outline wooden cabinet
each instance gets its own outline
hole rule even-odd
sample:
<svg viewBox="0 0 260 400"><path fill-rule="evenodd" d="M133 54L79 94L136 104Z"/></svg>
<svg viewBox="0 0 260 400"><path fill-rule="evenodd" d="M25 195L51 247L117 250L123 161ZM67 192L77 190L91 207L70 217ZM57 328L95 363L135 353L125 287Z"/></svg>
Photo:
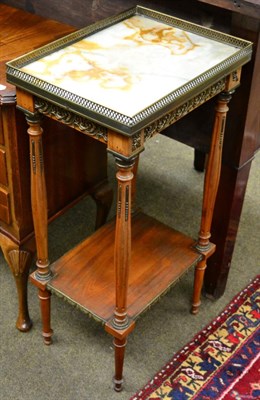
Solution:
<svg viewBox="0 0 260 400"><path fill-rule="evenodd" d="M1 135L0 162L0 215L0 219L6 223L9 224L11 220L10 207L9 193L8 188L7 164L6 155L6 150L4 146L4 139L2 125L1 123ZM1 115L1 120L2 118L2 112Z"/></svg>
<svg viewBox="0 0 260 400"><path fill-rule="evenodd" d="M31 323L27 303L27 280L30 266L35 250L35 246L30 196L30 172L27 127L22 113L16 109L16 93L14 87L6 82L5 71L5 62L73 31L72 27L0 4L0 23L1 35L0 48L1 52L0 61L0 246L7 262L12 270L18 290L19 308L17 328L23 331L29 330ZM107 155L105 145L79 134L68 127L43 117L42 121L46 134L44 140L44 155L46 170L46 184L48 188L48 217L50 221L72 206L77 201L87 194L91 195L97 203L97 216L96 225L100 226L105 220L112 201L112 193L107 183ZM66 141L62 140L66 134Z"/></svg>

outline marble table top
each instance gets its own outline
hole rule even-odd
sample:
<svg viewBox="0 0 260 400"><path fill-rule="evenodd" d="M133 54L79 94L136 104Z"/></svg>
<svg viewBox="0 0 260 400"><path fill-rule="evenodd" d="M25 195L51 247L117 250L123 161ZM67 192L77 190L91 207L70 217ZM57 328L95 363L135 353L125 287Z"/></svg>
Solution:
<svg viewBox="0 0 260 400"><path fill-rule="evenodd" d="M19 79L30 84L35 77L35 86L46 92L58 93L58 97L68 98L70 102L84 104L87 109L90 104L99 105L98 113L102 114L109 110L113 110L113 116L119 114L127 117L129 121L149 107L159 102L161 108L175 99L170 94L178 92L181 96L197 85L211 79L214 74L219 75L220 71L235 65L244 46L242 42L225 35L202 28L171 17L166 18L160 13L151 14L144 12L133 13L101 29L97 29L76 39L70 34L71 39L51 51L47 49L46 54L26 57L26 63L22 59L19 68Z"/></svg>

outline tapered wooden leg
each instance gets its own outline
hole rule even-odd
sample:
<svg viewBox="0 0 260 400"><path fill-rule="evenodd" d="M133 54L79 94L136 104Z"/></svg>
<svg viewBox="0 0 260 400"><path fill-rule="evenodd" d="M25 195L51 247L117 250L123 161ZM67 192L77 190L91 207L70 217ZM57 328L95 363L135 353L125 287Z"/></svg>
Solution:
<svg viewBox="0 0 260 400"><path fill-rule="evenodd" d="M126 338L122 339L122 340L115 338L114 338L115 358L115 370L114 383L114 387L115 391L120 392L122 389L123 379L123 375L122 375L124 359L126 345L127 341Z"/></svg>
<svg viewBox="0 0 260 400"><path fill-rule="evenodd" d="M39 289L38 295L40 300L40 304L42 317L42 333L45 345L49 345L53 342L52 341L51 337L53 332L51 328L50 319L50 303L51 293L47 290L43 290Z"/></svg>
<svg viewBox="0 0 260 400"><path fill-rule="evenodd" d="M205 258L197 264L195 269L194 282L193 296L192 311L191 309L192 314L197 314L199 310L199 307L201 303L201 299L200 301L204 274L206 267L206 260Z"/></svg>
<svg viewBox="0 0 260 400"><path fill-rule="evenodd" d="M114 387L116 391L122 391L123 375L123 370L124 356L127 336L134 329L134 321L130 320L127 314L127 300L128 280L131 255L131 182L134 176L132 170L134 164L134 160L123 160L116 158L117 170L116 176L118 181L117 200L117 209L114 258L116 278L116 284L115 286L116 294L114 316L106 325L106 331L114 336L115 356L115 370Z"/></svg>
<svg viewBox="0 0 260 400"><path fill-rule="evenodd" d="M222 153L222 149L226 118L228 110L228 104L231 98L231 92L224 92L219 95L217 102L215 114L215 118L212 136L211 146L206 168L203 199L201 224L198 242L196 248L203 256L203 260L199 262L195 269L194 287L192 307L192 313L197 314L200 303L201 292L205 270L206 268L207 258L212 254L214 250L209 240L211 235L211 226L214 206L218 187L220 174Z"/></svg>
<svg viewBox="0 0 260 400"><path fill-rule="evenodd" d="M52 275L49 267L48 252L47 227L48 227L47 206L47 201L44 168L42 142L42 134L43 132L40 123L39 116L36 114L26 118L29 126L28 132L30 139L30 151L31 173L31 198L33 219L36 243L37 255L37 259L36 263L37 269L30 277L31 281L38 287L42 316L43 332L44 344L50 344L52 331L50 325L50 294L47 289L47 284Z"/></svg>

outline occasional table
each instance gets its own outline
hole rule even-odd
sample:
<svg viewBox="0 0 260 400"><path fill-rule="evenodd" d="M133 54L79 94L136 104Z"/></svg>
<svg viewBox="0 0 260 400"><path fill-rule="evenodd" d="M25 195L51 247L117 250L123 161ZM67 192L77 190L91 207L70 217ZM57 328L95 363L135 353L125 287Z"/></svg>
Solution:
<svg viewBox="0 0 260 400"><path fill-rule="evenodd" d="M57 294L104 324L106 330L114 337L115 355L115 390L121 391L123 380L122 376L126 338L133 329L137 318L172 286L177 279L189 268L195 267L192 312L197 313L199 308L202 283L207 260L214 252L216 246L209 241L213 209L219 180L223 139L228 103L235 88L239 85L242 65L250 60L252 49L250 42L205 28L137 5L132 9L80 30L24 56L7 63L7 77L17 88L17 102L19 109L24 111L29 126L33 216L36 235L37 253L37 270L31 276L32 282L38 287L42 313L43 335L46 344L51 344L50 305L51 292ZM41 114L70 126L93 139L106 144L108 151L114 155L117 167L117 210L116 217L51 265L48 258L47 223L47 199L44 171ZM132 210L132 187L135 183L134 166L149 139L215 96L217 99L211 146L206 170L199 237L195 240L173 229L140 211ZM162 162L159 153L157 162Z"/></svg>

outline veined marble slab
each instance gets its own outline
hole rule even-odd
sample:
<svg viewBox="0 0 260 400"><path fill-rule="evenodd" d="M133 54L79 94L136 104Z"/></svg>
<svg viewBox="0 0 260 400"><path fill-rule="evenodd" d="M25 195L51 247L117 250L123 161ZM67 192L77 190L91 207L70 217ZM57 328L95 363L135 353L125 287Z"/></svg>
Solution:
<svg viewBox="0 0 260 400"><path fill-rule="evenodd" d="M90 36L27 65L20 70L63 89L120 113L131 117L165 96L221 62L238 51L236 47L193 34L143 16L136 15Z"/></svg>

